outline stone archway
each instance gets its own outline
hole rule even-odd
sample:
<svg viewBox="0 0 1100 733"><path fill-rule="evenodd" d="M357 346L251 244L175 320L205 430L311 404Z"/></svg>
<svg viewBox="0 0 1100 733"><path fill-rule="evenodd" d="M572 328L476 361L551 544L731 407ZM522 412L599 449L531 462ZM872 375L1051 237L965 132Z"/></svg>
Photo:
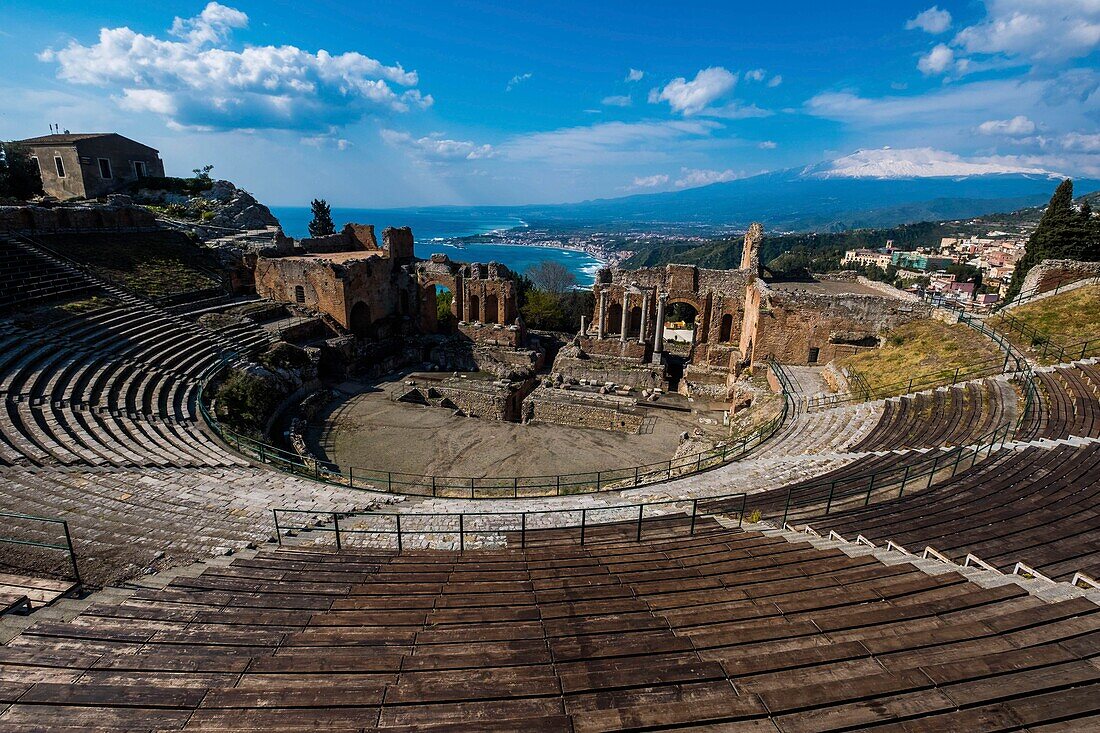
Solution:
<svg viewBox="0 0 1100 733"><path fill-rule="evenodd" d="M351 332L356 336L362 338L369 336L371 332L371 327L372 323L369 306L365 303L361 301L355 304L352 309L349 316L349 324Z"/></svg>
<svg viewBox="0 0 1100 733"><path fill-rule="evenodd" d="M478 296L470 294L469 299L469 313L467 316L466 320L472 322L477 322L482 321L481 315L480 302Z"/></svg>
<svg viewBox="0 0 1100 733"><path fill-rule="evenodd" d="M483 322L493 324L498 323L499 319L499 315L498 298L496 294L489 293L485 296L484 303L484 313Z"/></svg>
<svg viewBox="0 0 1100 733"><path fill-rule="evenodd" d="M730 342L732 336L733 316L730 314L724 314L721 319L719 339L720 342L725 343Z"/></svg>
<svg viewBox="0 0 1100 733"><path fill-rule="evenodd" d="M612 303L608 309L606 324L606 333L609 334L619 335L621 333L622 319L622 313L623 311L621 303Z"/></svg>

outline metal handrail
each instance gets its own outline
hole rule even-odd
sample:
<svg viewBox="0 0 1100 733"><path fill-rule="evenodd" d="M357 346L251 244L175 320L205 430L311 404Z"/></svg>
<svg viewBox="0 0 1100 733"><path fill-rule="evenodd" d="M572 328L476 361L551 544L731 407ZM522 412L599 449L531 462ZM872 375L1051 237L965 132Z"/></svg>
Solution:
<svg viewBox="0 0 1100 733"><path fill-rule="evenodd" d="M699 517L714 514L731 514L730 510L707 513L707 505L727 504L741 500L736 509L739 529L743 525L747 496L744 492L730 494L690 499L674 499L597 507L495 512L419 512L399 513L377 512L324 512L316 510L273 508L272 514L279 545L283 545L283 538L293 532L325 532L334 534L337 550L342 549L347 535L392 535L396 537L398 551L402 551L407 535L458 535L459 548L464 551L467 537L490 534L516 533L520 534L520 546L525 548L528 533L580 529L579 542L583 546L588 540L588 529L594 525L588 521L589 514L613 511L627 512L637 510L637 519L599 523L603 527L633 523L636 527L635 539L641 541L644 523L677 518L681 512L645 517L646 511L655 507L691 502L689 533L694 535ZM357 529L340 526L340 519L350 516L379 518L386 517L393 518L392 528ZM580 513L580 523L555 524L543 527L533 527L527 518L534 516L576 514ZM409 520L417 517L450 520L451 527L442 529L408 528ZM285 515L328 516L329 524L289 525L279 517ZM468 527L469 521L481 517L489 517L513 520L505 525L488 528ZM705 513L700 514L700 502ZM457 520L457 530L452 526Z"/></svg>
<svg viewBox="0 0 1100 733"><path fill-rule="evenodd" d="M72 578L79 587L82 583L77 562L76 555L67 521L55 518L38 516L15 512L0 511L0 518L12 519L60 525L64 534L65 544L58 544L0 536L0 543L34 547L67 552L69 564L72 570Z"/></svg>
<svg viewBox="0 0 1100 733"><path fill-rule="evenodd" d="M428 475L352 466L346 469L289 451L242 434L220 423L206 405L206 389L217 376L229 367L224 360L209 367L198 380L198 407L205 423L228 445L247 457L289 473L354 489L381 490L411 495L453 498L484 499L518 498L606 492L657 484L707 471L745 457L776 433L791 414L791 397L783 390L783 406L778 414L749 434L717 448L664 461L599 471L546 475L483 477Z"/></svg>

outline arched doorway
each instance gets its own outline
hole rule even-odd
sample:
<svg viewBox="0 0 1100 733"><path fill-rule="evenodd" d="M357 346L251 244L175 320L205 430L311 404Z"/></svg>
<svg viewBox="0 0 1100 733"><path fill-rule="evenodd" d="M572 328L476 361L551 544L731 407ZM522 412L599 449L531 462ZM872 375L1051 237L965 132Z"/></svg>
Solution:
<svg viewBox="0 0 1100 733"><path fill-rule="evenodd" d="M628 327L628 336L633 337L640 336L642 316L642 308L639 306L635 306L631 309Z"/></svg>
<svg viewBox="0 0 1100 733"><path fill-rule="evenodd" d="M719 341L723 343L727 343L731 340L732 332L733 318L731 314L724 314L721 319Z"/></svg>
<svg viewBox="0 0 1100 733"><path fill-rule="evenodd" d="M355 304L351 311L349 319L350 329L355 336L362 338L370 335L371 319L369 306L360 301Z"/></svg>
<svg viewBox="0 0 1100 733"><path fill-rule="evenodd" d="M622 305L618 303L612 303L608 309L605 333L617 335L621 334L622 318Z"/></svg>
<svg viewBox="0 0 1100 733"><path fill-rule="evenodd" d="M489 294L485 296L484 307L484 323L498 323L498 297L494 294Z"/></svg>
<svg viewBox="0 0 1100 733"><path fill-rule="evenodd" d="M469 295L469 312L466 317L466 320L470 322L478 322L482 320L481 317L480 302L478 296L474 295Z"/></svg>
<svg viewBox="0 0 1100 733"><path fill-rule="evenodd" d="M665 341L693 343L695 339L696 320L699 312L693 304L685 301L678 301L669 304L665 313L664 336Z"/></svg>
<svg viewBox="0 0 1100 733"><path fill-rule="evenodd" d="M437 284L430 287L431 292L429 305L433 310L435 317L436 331L444 333L452 331L457 322L452 310L453 302L453 292L442 284Z"/></svg>

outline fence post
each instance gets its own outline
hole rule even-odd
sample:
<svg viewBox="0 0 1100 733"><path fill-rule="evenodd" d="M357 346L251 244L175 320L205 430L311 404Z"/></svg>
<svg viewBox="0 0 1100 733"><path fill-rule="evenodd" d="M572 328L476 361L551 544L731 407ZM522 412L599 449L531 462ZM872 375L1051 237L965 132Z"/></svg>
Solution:
<svg viewBox="0 0 1100 733"><path fill-rule="evenodd" d="M698 502L698 498L694 498L692 505L692 511L690 529L690 534L694 535L696 523Z"/></svg>
<svg viewBox="0 0 1100 733"><path fill-rule="evenodd" d="M265 445L262 443L260 443L258 452L259 456L260 463L266 463L265 450L264 451Z"/></svg>
<svg viewBox="0 0 1100 733"><path fill-rule="evenodd" d="M586 509L582 509L582 520L580 538L580 543L582 546L585 544L586 522Z"/></svg>
<svg viewBox="0 0 1100 733"><path fill-rule="evenodd" d="M353 467L349 467L348 472L348 484L349 488L353 488L354 486L353 471Z"/></svg>
<svg viewBox="0 0 1100 733"><path fill-rule="evenodd" d="M790 505L793 487L788 490L785 505L784 512L782 522L782 524L786 524L788 518L788 514Z"/></svg>
<svg viewBox="0 0 1100 733"><path fill-rule="evenodd" d="M392 491L392 473L391 471L387 471L387 487L388 491Z"/></svg>
<svg viewBox="0 0 1100 733"><path fill-rule="evenodd" d="M636 541L640 542L641 538L642 530L642 523L644 508L644 504L639 504L639 511L637 528Z"/></svg>
<svg viewBox="0 0 1100 733"><path fill-rule="evenodd" d="M521 548L525 548L526 526L526 512L521 512Z"/></svg>
<svg viewBox="0 0 1100 733"><path fill-rule="evenodd" d="M436 495L436 479L434 475L431 476L431 480L432 496L435 497Z"/></svg>
<svg viewBox="0 0 1100 733"><path fill-rule="evenodd" d="M903 479L899 491L899 500L903 496L905 487L908 480L910 469L910 465L907 464L904 468Z"/></svg>
<svg viewBox="0 0 1100 733"><path fill-rule="evenodd" d="M831 506L833 499L836 481L835 479L830 482L830 486L825 513L827 516L830 512Z"/></svg>
<svg viewBox="0 0 1100 733"><path fill-rule="evenodd" d="M74 575L74 579L79 586L82 586L82 582L77 564L76 556L71 537L67 520L62 522L63 530L69 554L70 561Z"/></svg>
<svg viewBox="0 0 1100 733"><path fill-rule="evenodd" d="M460 537L460 552L464 552L464 514L459 513Z"/></svg>
<svg viewBox="0 0 1100 733"><path fill-rule="evenodd" d="M960 367L956 367L955 373L953 378L952 383L953 384L957 382L960 370Z"/></svg>
<svg viewBox="0 0 1100 733"><path fill-rule="evenodd" d="M401 516L399 513L395 515L396 519L397 527L398 552L401 553L403 549L402 543L401 530Z"/></svg>
<svg viewBox="0 0 1100 733"><path fill-rule="evenodd" d="M598 493L601 489L601 472L597 471L596 484L596 490Z"/></svg>
<svg viewBox="0 0 1100 733"><path fill-rule="evenodd" d="M278 544L281 548L282 544L282 538L278 518L277 511L279 510L273 508L272 510L276 532Z"/></svg>
<svg viewBox="0 0 1100 733"><path fill-rule="evenodd" d="M513 480L513 497L518 499L518 476L515 476ZM473 479L470 480L473 481Z"/></svg>
<svg viewBox="0 0 1100 733"><path fill-rule="evenodd" d="M869 506L870 499L877 476L877 474L872 474L869 484L865 501L865 506Z"/></svg>
<svg viewBox="0 0 1100 733"><path fill-rule="evenodd" d="M332 515L335 531L336 542L338 551L342 550L342 546L339 523L339 518L338 514L334 512Z"/></svg>
<svg viewBox="0 0 1100 733"><path fill-rule="evenodd" d="M561 475L559 474L555 476L556 490L556 495L560 496L561 492L561 485L560 487L561 479Z"/></svg>
<svg viewBox="0 0 1100 733"><path fill-rule="evenodd" d="M634 484L635 488L639 483L639 473L640 467L636 466L635 469Z"/></svg>
<svg viewBox="0 0 1100 733"><path fill-rule="evenodd" d="M927 483L926 490L931 488L937 468L938 464L938 460L940 456L938 454L934 456L934 462L929 474L928 485Z"/></svg>

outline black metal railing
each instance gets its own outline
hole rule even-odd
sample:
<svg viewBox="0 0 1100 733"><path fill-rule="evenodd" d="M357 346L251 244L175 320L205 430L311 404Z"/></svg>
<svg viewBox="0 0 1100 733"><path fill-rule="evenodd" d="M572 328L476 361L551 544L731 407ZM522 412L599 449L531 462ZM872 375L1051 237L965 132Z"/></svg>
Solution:
<svg viewBox="0 0 1100 733"><path fill-rule="evenodd" d="M1041 359L1062 362L1100 355L1100 336L1091 337L1080 341L1066 341L1061 335L1047 333L1039 330L1022 320L1008 313L1000 312L990 319L999 328L1019 337L1025 348L1029 347Z"/></svg>
<svg viewBox="0 0 1100 733"><path fill-rule="evenodd" d="M1 526L5 534L0 536L0 543L17 546L35 548L65 553L68 567L71 571L71 579L80 587L81 581L76 555L67 521L59 519L5 511L0 511L0 520L4 520ZM22 537L8 536L9 533L13 535L17 533L20 524L28 524L34 526L51 526L57 528L63 542L28 539L27 535L40 536L46 533L44 529L40 532L25 531Z"/></svg>
<svg viewBox="0 0 1100 733"><path fill-rule="evenodd" d="M790 395L784 389L781 411L750 433L709 450L664 461L606 470L548 475L489 477L455 476L418 474L365 467L341 467L284 449L240 433L220 423L207 404L208 388L227 367L224 361L210 367L199 379L198 396L199 411L207 425L227 444L246 457L288 473L350 488L445 498L490 499L558 496L621 490L657 484L710 470L745 457L776 433L792 412Z"/></svg>
<svg viewBox="0 0 1100 733"><path fill-rule="evenodd" d="M338 551L348 544L354 545L356 536L372 535L371 548L377 547L377 537L393 538L387 545L400 552L411 543L409 537L415 537L414 543L429 537L452 537L459 551L464 551L469 541L486 536L510 536L523 548L534 534L578 530L577 540L581 546L593 541L592 533L618 528L634 530L614 536L616 540L625 535L641 542L646 523L681 524L693 535L700 517L737 514L737 527L741 527L744 519L747 495L741 492L716 496L593 507L502 512L400 513L369 512L355 513L326 512L298 509L272 509L273 519L280 547L285 537L304 532L331 535ZM297 525L291 523L294 516L306 516L313 520L327 517L327 523L314 521ZM653 513L659 507L689 505L681 511ZM347 518L370 521L370 527L349 526ZM614 513L612 521L598 521L600 514ZM541 523L535 520L540 517L551 519Z"/></svg>
<svg viewBox="0 0 1100 733"><path fill-rule="evenodd" d="M634 539L642 539L644 522L662 520L670 524L679 519L693 535L700 517L737 514L739 528L747 518L750 523L768 519L779 526L905 496L906 492L929 490L935 483L948 480L1004 447L1015 427L1010 422L976 439L974 443L945 450L937 449L931 456L911 451L910 456L921 456L914 462L846 476L794 484L785 490L775 489L751 494L739 493L608 506L502 512L323 512L301 509L273 509L273 518L280 546L284 537L303 532L332 534L338 551L361 535L371 535L369 547L378 548L378 537L393 537L385 545L400 552L408 546L410 536L425 546L449 542L464 552L469 538L482 536L503 537L525 548L532 533L579 529L578 543L585 544L592 532L634 526ZM286 520L286 516L309 516L313 522L296 525ZM653 514L654 508L679 505L683 511ZM564 521L534 522L533 517L568 517ZM613 513L610 521L592 521L607 513ZM631 534L620 532L612 537L619 540Z"/></svg>

